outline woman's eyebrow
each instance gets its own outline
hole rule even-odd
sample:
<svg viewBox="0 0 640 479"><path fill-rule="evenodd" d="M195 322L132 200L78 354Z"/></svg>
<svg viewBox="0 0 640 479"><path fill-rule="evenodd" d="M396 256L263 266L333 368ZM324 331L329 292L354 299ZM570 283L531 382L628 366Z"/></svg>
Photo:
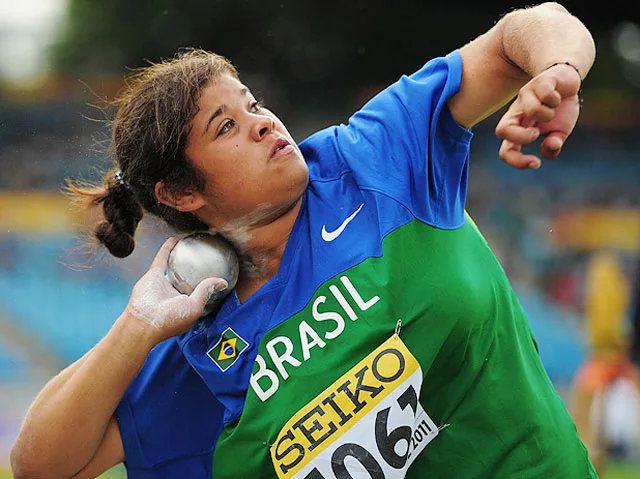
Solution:
<svg viewBox="0 0 640 479"><path fill-rule="evenodd" d="M207 132L211 123L212 123L214 119L221 115L225 112L227 108L227 104L223 104L216 110L213 113L208 120L205 128L202 135L204 136Z"/></svg>
<svg viewBox="0 0 640 479"><path fill-rule="evenodd" d="M207 132L211 123L212 123L214 119L223 114L227 110L227 105L223 104L215 111L213 113L208 120L206 126L202 135L204 136ZM243 96L250 94L250 90L246 87L242 87L239 91L240 95Z"/></svg>

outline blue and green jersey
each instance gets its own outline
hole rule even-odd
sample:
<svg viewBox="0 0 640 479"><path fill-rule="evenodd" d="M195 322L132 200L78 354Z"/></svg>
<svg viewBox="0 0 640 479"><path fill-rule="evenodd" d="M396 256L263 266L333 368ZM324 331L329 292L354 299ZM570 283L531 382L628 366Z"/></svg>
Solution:
<svg viewBox="0 0 640 479"><path fill-rule="evenodd" d="M465 214L469 146L473 134L457 125L445 103L460 87L462 65L458 50L445 57L432 60L412 76L405 76L372 99L344 125L329 127L299 144L310 169L310 182L277 275L243 304L232 293L216 316L203 319L188 333L156 347L117 410L130 478L179 477L314 479L374 478L544 478L583 479L596 476L570 417L543 368L529 324L505 274L480 232Z"/></svg>

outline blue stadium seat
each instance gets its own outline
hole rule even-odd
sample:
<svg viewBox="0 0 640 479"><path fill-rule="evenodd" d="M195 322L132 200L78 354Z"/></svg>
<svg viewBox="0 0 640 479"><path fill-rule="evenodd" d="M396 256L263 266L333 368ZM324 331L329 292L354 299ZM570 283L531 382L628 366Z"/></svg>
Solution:
<svg viewBox="0 0 640 479"><path fill-rule="evenodd" d="M0 336L0 383L12 382L24 380L28 377L28 371L29 367L27 359L21 352L14 348L12 346L9 342Z"/></svg>
<svg viewBox="0 0 640 479"><path fill-rule="evenodd" d="M11 250L11 260L0 264L0 309L16 322L18 326L32 334L64 363L69 363L80 357L102 337L127 304L132 285L123 279L121 271L98 267L86 271L74 271L63 263L70 258L64 253L76 246L72 238L38 238L26 237L12 238L9 246L5 237L3 248Z"/></svg>

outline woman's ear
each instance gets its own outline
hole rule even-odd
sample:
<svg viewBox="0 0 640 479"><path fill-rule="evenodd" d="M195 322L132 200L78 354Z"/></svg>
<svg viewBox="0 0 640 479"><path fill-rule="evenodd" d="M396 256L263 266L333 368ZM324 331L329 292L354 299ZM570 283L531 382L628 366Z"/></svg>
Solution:
<svg viewBox="0 0 640 479"><path fill-rule="evenodd" d="M178 194L172 193L167 189L162 181L158 181L155 186L155 194L158 202L166 205L183 212L193 212L205 206L206 202L203 196L193 189L188 189Z"/></svg>

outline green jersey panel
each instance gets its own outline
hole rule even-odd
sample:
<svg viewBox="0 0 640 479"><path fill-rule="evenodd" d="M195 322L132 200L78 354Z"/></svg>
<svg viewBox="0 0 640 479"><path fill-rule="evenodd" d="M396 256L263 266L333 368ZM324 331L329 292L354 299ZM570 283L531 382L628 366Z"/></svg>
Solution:
<svg viewBox="0 0 640 479"><path fill-rule="evenodd" d="M241 419L224 427L214 454L214 478L242 477L239 464L259 473L251 476L263 478L286 477L365 477L369 477L447 478L454 469L458 478L596 478L568 412L543 368L529 324L502 269L472 221L457 230L440 230L415 220L389 234L383 241L384 256L368 259L321 285L305 309L266 333L259 346L250 387ZM419 364L419 383L395 384L394 367L408 364L410 355ZM408 353L384 353L378 360L370 354L397 332ZM352 428L364 426L371 421L372 446L344 441ZM422 430L419 421L400 426L400 414L419 412L425 412ZM314 468L313 459L320 461L329 445L334 451L327 464ZM415 389L419 405L414 407L409 399ZM305 463L305 476L300 476L296 466ZM395 476L383 471L400 465ZM380 364L390 363L385 373ZM397 424L388 419L396 413Z"/></svg>

